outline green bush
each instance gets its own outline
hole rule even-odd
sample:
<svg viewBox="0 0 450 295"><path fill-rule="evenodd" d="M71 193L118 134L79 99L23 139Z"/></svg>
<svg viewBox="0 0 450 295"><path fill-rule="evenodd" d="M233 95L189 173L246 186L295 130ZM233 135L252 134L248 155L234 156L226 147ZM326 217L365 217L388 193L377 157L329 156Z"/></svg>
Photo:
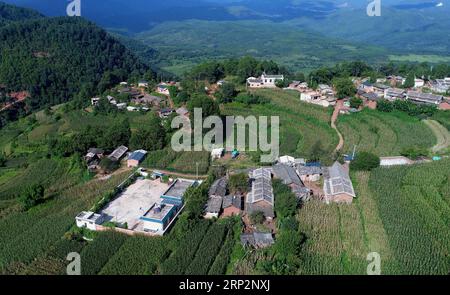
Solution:
<svg viewBox="0 0 450 295"><path fill-rule="evenodd" d="M355 159L351 162L350 167L352 170L361 171L369 171L376 168L380 166L380 159L378 156L371 153L365 152L361 152L357 154Z"/></svg>

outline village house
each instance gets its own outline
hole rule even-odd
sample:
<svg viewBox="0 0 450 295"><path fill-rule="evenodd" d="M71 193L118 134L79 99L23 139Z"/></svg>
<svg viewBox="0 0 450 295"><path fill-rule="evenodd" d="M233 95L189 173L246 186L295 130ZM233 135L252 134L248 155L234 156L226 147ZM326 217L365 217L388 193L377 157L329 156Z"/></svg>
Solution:
<svg viewBox="0 0 450 295"><path fill-rule="evenodd" d="M145 80L142 80L138 82L138 87L141 88L147 88L149 86L149 82Z"/></svg>
<svg viewBox="0 0 450 295"><path fill-rule="evenodd" d="M396 88L389 88L385 90L384 98L389 101L402 100L406 99L405 98L406 91L404 89Z"/></svg>
<svg viewBox="0 0 450 295"><path fill-rule="evenodd" d="M139 104L151 105L155 106L159 106L162 100L162 98L161 97L147 94L141 94L131 100L132 103Z"/></svg>
<svg viewBox="0 0 450 295"><path fill-rule="evenodd" d="M423 79L415 78L414 83L414 88L420 88L424 86L425 85L425 81Z"/></svg>
<svg viewBox="0 0 450 295"><path fill-rule="evenodd" d="M297 173L294 167L279 163L272 167L273 174L275 178L280 180L286 185L290 187L292 192L296 195L298 201L306 201L310 199L311 195L311 190L305 187L304 183L302 182Z"/></svg>
<svg viewBox="0 0 450 295"><path fill-rule="evenodd" d="M352 182L348 173L343 166L339 162L335 162L332 167L329 167L325 176L324 185L325 200L328 204L330 202L341 203L345 203L350 204L356 196L354 190Z"/></svg>
<svg viewBox="0 0 450 295"><path fill-rule="evenodd" d="M88 167L89 171L94 171L98 169L99 167L100 161L104 156L104 151L101 149L94 148L90 148L84 158L85 161Z"/></svg>
<svg viewBox="0 0 450 295"><path fill-rule="evenodd" d="M302 92L300 96L300 100L309 103L319 105L325 107L327 107L332 106L336 104L336 98L332 96L325 96L315 91L310 91L306 92Z"/></svg>
<svg viewBox="0 0 450 295"><path fill-rule="evenodd" d="M390 88L391 87L383 84L376 83L374 84L373 85L373 92L377 94L380 97L384 97L385 93L386 90Z"/></svg>
<svg viewBox="0 0 450 295"><path fill-rule="evenodd" d="M100 214L96 214L93 212L87 211L83 211L76 216L76 223L77 227L82 228L86 228L90 230L95 231L98 225L102 224L104 221L104 217Z"/></svg>
<svg viewBox="0 0 450 295"><path fill-rule="evenodd" d="M97 106L99 102L101 99L102 98L96 97L92 98L91 99L91 105L93 106Z"/></svg>
<svg viewBox="0 0 450 295"><path fill-rule="evenodd" d="M156 92L164 95L169 96L170 94L169 87L170 86L165 83L161 83L157 86L156 91Z"/></svg>
<svg viewBox="0 0 450 295"><path fill-rule="evenodd" d="M431 83L431 90L437 93L445 93L450 90L450 77L447 77L443 79L437 79Z"/></svg>
<svg viewBox="0 0 450 295"><path fill-rule="evenodd" d="M227 217L236 216L241 214L243 197L239 195L227 195L223 198L222 207L222 217Z"/></svg>
<svg viewBox="0 0 450 295"><path fill-rule="evenodd" d="M178 207L174 205L165 203L155 203L144 215L139 218L143 224L143 228L144 232L158 233L162 235L168 227L171 221L172 221L178 210Z"/></svg>
<svg viewBox="0 0 450 295"><path fill-rule="evenodd" d="M280 81L284 81L284 76L282 75L268 75L264 72L259 78L251 77L247 79L247 85L251 88L276 88L276 82L282 80Z"/></svg>
<svg viewBox="0 0 450 295"><path fill-rule="evenodd" d="M374 88L372 83L371 83L367 80L365 81L358 86L358 90L360 90L366 93L369 93L374 92Z"/></svg>
<svg viewBox="0 0 450 295"><path fill-rule="evenodd" d="M323 175L323 170L321 166L312 165L314 166L297 165L297 172L300 178L303 182L315 182L320 180Z"/></svg>
<svg viewBox="0 0 450 295"><path fill-rule="evenodd" d="M248 192L245 204L245 209L247 213L251 214L257 212L262 212L266 218L266 219L270 220L274 218L274 197L271 178L271 173L270 169L264 168L260 168L255 170L250 173L250 178L252 182L252 187L251 192Z"/></svg>
<svg viewBox="0 0 450 295"><path fill-rule="evenodd" d="M441 95L436 95L428 93L425 93L413 91L408 91L406 96L408 100L414 103L419 104L434 105L439 106L442 101L443 101L444 97Z"/></svg>
<svg viewBox="0 0 450 295"><path fill-rule="evenodd" d="M216 148L211 151L211 159L213 160L222 158L224 154L225 149L223 148Z"/></svg>
<svg viewBox="0 0 450 295"><path fill-rule="evenodd" d="M128 148L124 146L120 146L112 152L108 157L110 160L115 161L120 161L121 158L127 153L128 149Z"/></svg>
<svg viewBox="0 0 450 295"><path fill-rule="evenodd" d="M318 86L318 90L322 96L329 97L333 97L334 95L334 91L332 87L326 84L319 84Z"/></svg>
<svg viewBox="0 0 450 295"><path fill-rule="evenodd" d="M247 233L241 234L240 238L242 246L247 247L251 247L257 249L265 248L270 246L274 244L275 243L273 237L271 233L254 232L252 233Z"/></svg>
<svg viewBox="0 0 450 295"><path fill-rule="evenodd" d="M404 77L400 76L389 76L388 78L387 76L387 82L388 80L392 87L403 85L405 83L406 79Z"/></svg>
<svg viewBox="0 0 450 295"><path fill-rule="evenodd" d="M159 113L160 118L165 119L163 118L168 118L173 112L174 114L174 110L171 108L164 108L160 110Z"/></svg>
<svg viewBox="0 0 450 295"><path fill-rule="evenodd" d="M125 103L119 103L115 106L120 110L125 110L127 108L127 104Z"/></svg>
<svg viewBox="0 0 450 295"><path fill-rule="evenodd" d="M142 161L143 161L146 156L148 152L144 150L137 150L130 154L130 155L127 160L127 165L129 168L134 167L138 167Z"/></svg>
<svg viewBox="0 0 450 295"><path fill-rule="evenodd" d="M212 185L209 190L209 196L208 201L206 205L205 213L204 217L208 219L213 218L218 218L221 212L223 199L226 195L228 182L226 176L215 181Z"/></svg>

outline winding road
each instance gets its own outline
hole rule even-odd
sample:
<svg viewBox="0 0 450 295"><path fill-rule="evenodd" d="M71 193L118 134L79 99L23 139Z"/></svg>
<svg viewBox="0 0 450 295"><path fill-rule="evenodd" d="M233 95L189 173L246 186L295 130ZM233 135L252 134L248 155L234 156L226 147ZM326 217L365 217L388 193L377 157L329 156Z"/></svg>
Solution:
<svg viewBox="0 0 450 295"><path fill-rule="evenodd" d="M344 139L342 135L338 129L336 125L336 122L339 116L340 112L340 111L344 106L344 101L342 100L338 100L335 107L332 117L331 122L331 127L335 130L338 135L339 139L339 142L334 152L334 153L338 153L343 148L344 144Z"/></svg>
<svg viewBox="0 0 450 295"><path fill-rule="evenodd" d="M443 126L438 122L434 120L424 120L424 122L433 132L437 139L437 144L433 147L431 149L433 153L436 153L445 150L450 147L450 132Z"/></svg>

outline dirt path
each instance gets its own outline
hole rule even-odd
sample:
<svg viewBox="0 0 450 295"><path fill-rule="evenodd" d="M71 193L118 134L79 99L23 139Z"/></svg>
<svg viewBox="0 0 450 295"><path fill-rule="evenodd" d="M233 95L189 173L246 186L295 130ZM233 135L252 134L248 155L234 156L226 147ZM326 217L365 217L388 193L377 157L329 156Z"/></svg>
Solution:
<svg viewBox="0 0 450 295"><path fill-rule="evenodd" d="M450 132L443 126L438 122L434 120L424 120L425 124L432 130L437 139L437 144L433 147L431 149L433 153L436 153L446 149L450 147Z"/></svg>
<svg viewBox="0 0 450 295"><path fill-rule="evenodd" d="M155 168L149 168L145 167L145 169L152 171L157 171L162 173L165 174L177 177L191 179L197 179L197 175L195 174L190 174L173 172L168 170L164 170ZM201 179L205 179L209 176L207 175L198 175L198 178Z"/></svg>
<svg viewBox="0 0 450 295"><path fill-rule="evenodd" d="M331 127L335 130L338 135L339 139L339 143L336 148L334 152L336 153L340 151L343 148L344 144L344 139L342 135L339 131L336 125L336 122L339 116L340 110L344 107L344 103L342 100L338 100L335 107L332 117L331 122Z"/></svg>

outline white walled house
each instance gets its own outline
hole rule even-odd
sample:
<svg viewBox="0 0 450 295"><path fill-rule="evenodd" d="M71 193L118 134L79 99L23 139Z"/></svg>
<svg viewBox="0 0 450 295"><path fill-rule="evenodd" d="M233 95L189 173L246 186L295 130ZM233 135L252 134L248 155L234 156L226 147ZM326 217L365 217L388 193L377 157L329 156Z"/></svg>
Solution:
<svg viewBox="0 0 450 295"><path fill-rule="evenodd" d="M82 228L87 228L87 229L95 231L96 229L96 225L103 223L104 219L102 215L87 211L83 211L76 216L76 223L77 227Z"/></svg>
<svg viewBox="0 0 450 295"><path fill-rule="evenodd" d="M264 72L259 78L251 77L247 79L247 85L251 88L276 88L276 82L279 81L284 81L284 76L282 75L268 75Z"/></svg>
<svg viewBox="0 0 450 295"><path fill-rule="evenodd" d="M414 87L415 88L419 88L424 86L425 85L425 81L421 79L416 78L414 84L415 82Z"/></svg>

